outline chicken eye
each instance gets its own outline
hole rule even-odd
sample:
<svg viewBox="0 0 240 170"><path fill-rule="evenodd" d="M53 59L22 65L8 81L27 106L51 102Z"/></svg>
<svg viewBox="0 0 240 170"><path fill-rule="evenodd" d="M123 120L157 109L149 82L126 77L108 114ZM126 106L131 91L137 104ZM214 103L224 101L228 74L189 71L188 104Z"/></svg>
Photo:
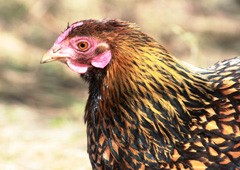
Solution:
<svg viewBox="0 0 240 170"><path fill-rule="evenodd" d="M80 51L84 51L88 50L89 46L89 43L86 41L82 41L77 44L78 48Z"/></svg>

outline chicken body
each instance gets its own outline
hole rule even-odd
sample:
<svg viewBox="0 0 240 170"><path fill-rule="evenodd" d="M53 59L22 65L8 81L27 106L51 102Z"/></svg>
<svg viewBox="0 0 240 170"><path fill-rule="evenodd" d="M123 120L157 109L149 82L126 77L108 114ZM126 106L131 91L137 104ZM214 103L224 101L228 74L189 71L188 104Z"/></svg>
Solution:
<svg viewBox="0 0 240 170"><path fill-rule="evenodd" d="M240 169L240 57L220 62L207 69L196 69L179 61L173 57L156 41L140 31L138 27L130 23L117 20L105 20L101 21L91 20L84 20L73 24L64 31L57 40L52 48L43 58L43 63L55 60L59 60L65 63L74 71L81 74L82 78L89 82L89 96L85 111L85 120L87 125L88 147L88 152L93 169L204 169Z"/></svg>

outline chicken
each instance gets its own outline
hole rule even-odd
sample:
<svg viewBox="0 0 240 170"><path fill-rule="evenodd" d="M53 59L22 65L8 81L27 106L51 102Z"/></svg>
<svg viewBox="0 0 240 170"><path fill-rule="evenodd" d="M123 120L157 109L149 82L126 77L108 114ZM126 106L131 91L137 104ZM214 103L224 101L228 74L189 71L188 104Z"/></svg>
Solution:
<svg viewBox="0 0 240 170"><path fill-rule="evenodd" d="M229 170L240 169L240 56L220 62L206 69L201 69L182 62L171 56L165 48L152 38L140 31L139 27L132 23L118 20L83 20L72 24L59 36L51 49L43 57L40 63L46 63L52 61L60 61L66 64L70 69L79 74L89 83L89 95L85 110L85 121L87 125L88 147L89 156L93 169L147 169L206 169L211 170L224 169Z"/></svg>

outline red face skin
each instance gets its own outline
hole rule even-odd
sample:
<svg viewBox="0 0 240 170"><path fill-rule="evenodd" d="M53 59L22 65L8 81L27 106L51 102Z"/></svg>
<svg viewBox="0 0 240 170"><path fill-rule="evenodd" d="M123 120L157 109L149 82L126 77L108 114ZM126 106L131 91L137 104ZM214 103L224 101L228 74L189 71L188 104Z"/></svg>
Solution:
<svg viewBox="0 0 240 170"><path fill-rule="evenodd" d="M61 34L55 42L53 46L43 57L41 63L44 63L52 61L59 60L67 64L69 68L76 72L80 74L83 74L87 72L90 67L102 68L106 67L111 60L111 53L108 44L97 39L92 37L81 36L77 36L70 38L67 37L71 29L73 29L78 26L80 26L83 24L80 22L72 25L66 30Z"/></svg>

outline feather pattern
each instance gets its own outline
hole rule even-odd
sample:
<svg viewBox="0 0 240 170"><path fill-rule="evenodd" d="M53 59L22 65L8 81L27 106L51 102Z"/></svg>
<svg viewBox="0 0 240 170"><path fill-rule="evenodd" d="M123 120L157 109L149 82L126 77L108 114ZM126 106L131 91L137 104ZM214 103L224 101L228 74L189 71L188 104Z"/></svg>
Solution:
<svg viewBox="0 0 240 170"><path fill-rule="evenodd" d="M235 170L240 169L240 57L235 58L217 63L211 67L204 69L200 69L179 61L168 53L168 51L152 38L141 32L135 24L118 20L87 20L74 23L68 27L59 40L64 42L75 37L90 37L105 44L104 52L109 47L111 54L111 61L103 68L99 68L87 66L87 71L80 76L89 83L89 96L85 111L85 121L87 125L88 147L88 152L93 169L137 169L141 170L174 169L208 169ZM97 50L96 55L102 52Z"/></svg>
<svg viewBox="0 0 240 170"><path fill-rule="evenodd" d="M240 61L238 57L234 59L219 63L201 72L197 71L193 72L188 66L171 57L167 51L152 39L137 30L131 30L131 32L123 37L118 36L119 39L114 44L119 48L113 52L113 60L106 69L103 76L98 83L94 77L90 84L99 84L101 87L94 86L95 90L90 89L90 97L86 109L85 119L88 125L88 150L93 167L97 169L121 169L125 168L132 169L195 169L200 168L204 169L209 168L225 169L231 167L240 167L239 108L239 67ZM95 95L95 100L90 99L92 95ZM91 107L93 103L97 106ZM234 95L226 96L234 93ZM98 91L92 94L93 91Z"/></svg>

